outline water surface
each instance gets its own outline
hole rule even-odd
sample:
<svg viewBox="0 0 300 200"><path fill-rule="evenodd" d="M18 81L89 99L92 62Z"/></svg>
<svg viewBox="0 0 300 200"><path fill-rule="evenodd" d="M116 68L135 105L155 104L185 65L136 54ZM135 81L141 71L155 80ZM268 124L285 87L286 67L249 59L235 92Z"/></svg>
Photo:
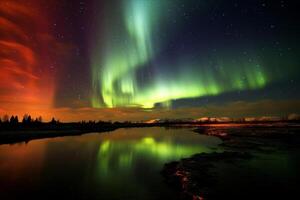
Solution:
<svg viewBox="0 0 300 200"><path fill-rule="evenodd" d="M88 134L80 136L36 140L26 143L11 145L0 145L0 199L40 198L41 199L61 198L63 197L71 199L167 199L176 198L174 191L165 184L160 172L164 164L171 161L190 156L196 153L215 151L217 146L221 141L217 138L197 134L187 129L143 128L133 128L129 129L119 129L113 132Z"/></svg>

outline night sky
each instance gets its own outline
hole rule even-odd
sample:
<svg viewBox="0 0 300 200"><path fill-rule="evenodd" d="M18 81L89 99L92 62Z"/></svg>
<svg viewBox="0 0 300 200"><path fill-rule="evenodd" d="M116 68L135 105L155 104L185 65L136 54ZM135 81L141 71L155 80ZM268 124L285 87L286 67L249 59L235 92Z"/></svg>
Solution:
<svg viewBox="0 0 300 200"><path fill-rule="evenodd" d="M46 119L55 116L63 121L90 120L140 120L156 118L196 118L206 116L244 117L249 116L282 116L294 113L300 113L300 69L299 65L300 59L300 17L296 1L280 0L267 1L263 0L107 0L52 0L0 0L0 114L16 114L21 116L27 112L35 116L41 115Z"/></svg>

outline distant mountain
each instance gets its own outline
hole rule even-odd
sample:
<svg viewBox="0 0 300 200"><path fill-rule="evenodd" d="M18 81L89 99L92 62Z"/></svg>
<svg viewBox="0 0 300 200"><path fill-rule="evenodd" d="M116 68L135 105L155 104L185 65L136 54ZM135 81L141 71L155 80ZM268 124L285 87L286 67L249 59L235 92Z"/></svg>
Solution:
<svg viewBox="0 0 300 200"><path fill-rule="evenodd" d="M300 114L296 114L292 113L285 117L271 116L250 117L240 118L236 119L227 117L202 117L195 119L190 118L174 119L152 119L144 122L149 124L154 123L221 123L240 122L270 122L289 121L299 121L300 119Z"/></svg>

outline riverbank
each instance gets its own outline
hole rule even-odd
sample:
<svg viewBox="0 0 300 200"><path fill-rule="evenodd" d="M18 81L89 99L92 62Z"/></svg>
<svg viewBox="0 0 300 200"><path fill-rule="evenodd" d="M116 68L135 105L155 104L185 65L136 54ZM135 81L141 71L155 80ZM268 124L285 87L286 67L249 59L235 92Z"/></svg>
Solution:
<svg viewBox="0 0 300 200"><path fill-rule="evenodd" d="M68 136L73 136L80 135L93 132L104 132L111 131L115 130L119 128L133 128L137 127L141 128L150 127L182 128L190 127L198 127L195 131L203 134L203 131L207 131L204 134L216 136L222 139L226 139L227 137L226 133L222 132L222 128L229 129L229 127L232 131L232 137L234 134L234 129L238 130L242 128L247 131L251 131L248 134L252 134L251 130L256 127L266 128L274 126L284 128L290 123L282 122L271 123L261 122L260 124L248 123L202 123L179 123L175 122L153 123L142 123L120 122L101 122L89 122L67 123L62 123L54 122L46 123L32 122L28 124L20 123L0 123L0 144L11 144L21 142L27 142L31 140L37 139ZM299 123L294 123L295 127L298 128ZM276 136L273 133L272 137ZM247 133L243 135L245 135L246 137Z"/></svg>
<svg viewBox="0 0 300 200"><path fill-rule="evenodd" d="M297 195L297 183L299 178L298 171L300 164L300 128L294 125L274 126L266 126L249 125L240 127L234 126L217 126L199 127L194 131L200 134L215 136L220 138L224 141L220 146L222 152L207 154L197 154L192 157L169 163L164 166L162 173L165 178L167 183L173 187L180 195L182 199L281 199L285 199L292 195Z"/></svg>
<svg viewBox="0 0 300 200"><path fill-rule="evenodd" d="M22 142L29 142L30 140L48 138L61 137L70 136L74 136L95 132L94 130L83 130L69 129L67 130L36 130L12 131L8 131L0 133L0 144L12 144ZM104 132L113 131L117 129L116 127L105 127L105 128L97 130L96 132Z"/></svg>
<svg viewBox="0 0 300 200"><path fill-rule="evenodd" d="M128 122L120 123L119 122L115 123L107 122L89 122L85 123L33 123L27 124L19 123L15 124L5 123L0 124L0 144L10 144L22 142L27 142L31 140L37 139L58 137L69 136L73 136L85 134L95 132L99 132L97 133L104 132L113 131L119 128L149 127L160 126L162 125L158 124L133 123Z"/></svg>

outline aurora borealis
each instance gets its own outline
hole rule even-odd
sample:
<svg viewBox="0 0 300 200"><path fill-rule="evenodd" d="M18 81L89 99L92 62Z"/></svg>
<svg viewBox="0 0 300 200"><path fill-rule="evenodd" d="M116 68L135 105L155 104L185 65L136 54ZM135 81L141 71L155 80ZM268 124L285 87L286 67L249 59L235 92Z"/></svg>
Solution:
<svg viewBox="0 0 300 200"><path fill-rule="evenodd" d="M101 119L144 119L167 117L191 117L223 115L236 116L253 115L283 115L300 112L299 101L299 43L300 23L296 20L299 16L293 1L270 1L256 0L252 1L220 0L203 1L193 0L188 1L178 0L87 0L72 2L65 0L60 1L16 0L1 0L0 8L0 114L19 114L30 113L34 115L43 115L46 119L54 115L64 120ZM231 108L231 111L223 112L225 108ZM267 102L274 107L264 106ZM239 109L235 109L234 105L238 105Z"/></svg>
<svg viewBox="0 0 300 200"><path fill-rule="evenodd" d="M0 4L0 95L1 109L5 108L22 109L26 111L32 111L33 107L38 108L47 107L52 100L53 90L53 80L50 75L51 74L50 69L45 67L48 61L51 57L50 52L48 48L54 45L49 42L53 42L53 38L47 34L47 25L46 21L48 16L44 16L41 12L42 6L36 1L28 1L28 3L21 4L19 1L1 1ZM35 6L29 6L31 2Z"/></svg>
<svg viewBox="0 0 300 200"><path fill-rule="evenodd" d="M193 61L182 61L178 58L178 66L168 63L151 63L156 58L155 52L159 52L159 44L156 44L155 36L155 30L164 31L159 25L160 18L167 6L164 4L171 3L166 1L161 6L158 0L149 1L132 0L128 1L124 1L119 12L124 14L119 16L121 19L106 17L108 25L104 25L105 34L104 41L108 41L109 44L99 45L101 49L95 48L92 59L93 89L93 94L92 105L97 107L138 106L146 108L153 108L156 103L163 103L163 105L170 105L170 101L178 99L215 95L229 91L253 89L264 87L267 83L267 77L258 61L253 61L253 63L247 63L242 59L236 63L227 61L217 64L221 69L217 72L212 71L213 66L208 63L202 63L197 60ZM171 76L162 76L158 73L148 78L149 80L140 84L138 81L138 72L144 70L152 65L158 68L167 68L166 65L179 70ZM103 52L104 57L98 52Z"/></svg>
<svg viewBox="0 0 300 200"><path fill-rule="evenodd" d="M94 55L91 62L92 63L93 85L93 94L92 105L96 107L105 107L128 106L138 104L145 106L146 101L143 105L136 93L140 94L137 87L136 70L142 67L150 61L153 55L152 38L152 28L155 23L152 15L157 12L158 6L156 1L138 1L134 0L132 1L124 1L121 7L122 19L107 18L108 20L108 26L105 30L105 39L108 43L100 46L105 48L102 51L96 48L93 53ZM98 61L99 53L97 52L103 52L103 57L100 56L100 61ZM122 23L119 25L114 23Z"/></svg>

